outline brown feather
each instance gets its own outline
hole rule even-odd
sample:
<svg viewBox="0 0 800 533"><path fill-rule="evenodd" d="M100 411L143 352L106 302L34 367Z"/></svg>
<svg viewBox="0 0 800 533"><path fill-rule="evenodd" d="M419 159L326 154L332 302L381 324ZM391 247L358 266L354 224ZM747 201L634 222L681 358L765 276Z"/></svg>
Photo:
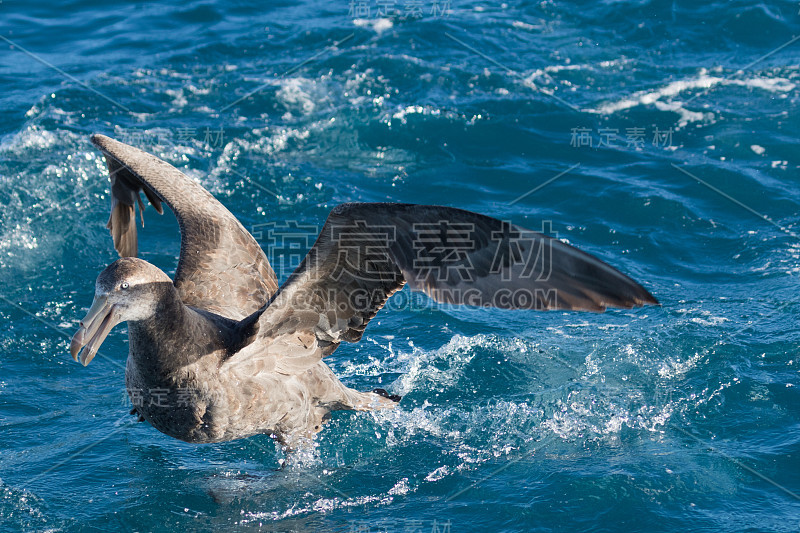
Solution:
<svg viewBox="0 0 800 533"><path fill-rule="evenodd" d="M137 230L135 222L135 208L120 202L115 202L111 211L107 226L112 236L115 248L121 257L137 257L138 253L138 243Z"/></svg>

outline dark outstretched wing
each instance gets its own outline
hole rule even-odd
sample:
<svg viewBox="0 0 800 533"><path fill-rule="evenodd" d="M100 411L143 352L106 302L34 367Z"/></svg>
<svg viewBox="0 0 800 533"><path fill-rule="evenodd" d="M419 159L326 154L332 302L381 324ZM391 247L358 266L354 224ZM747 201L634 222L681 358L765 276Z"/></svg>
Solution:
<svg viewBox="0 0 800 533"><path fill-rule="evenodd" d="M183 301L188 305L217 313L232 319L241 319L259 309L277 291L277 279L265 255L256 241L227 209L202 187L171 165L150 154L102 135L93 135L92 142L105 155L112 182L112 212L109 223L115 246L121 256L136 256L138 248L135 221L135 202L143 209L139 192L144 193L157 210L162 213L161 201L165 202L174 212L179 223L181 234L181 252L174 283Z"/></svg>
<svg viewBox="0 0 800 533"><path fill-rule="evenodd" d="M322 355L330 354L341 341L359 341L367 324L383 306L389 297L407 282L413 289L423 291L438 302L517 309L556 309L602 311L609 307L629 308L658 302L648 291L630 278L598 259L558 240L487 216L448 207L401 204L352 203L338 206L330 214L315 244L301 264L274 297L260 321L260 336L306 338L313 333Z"/></svg>

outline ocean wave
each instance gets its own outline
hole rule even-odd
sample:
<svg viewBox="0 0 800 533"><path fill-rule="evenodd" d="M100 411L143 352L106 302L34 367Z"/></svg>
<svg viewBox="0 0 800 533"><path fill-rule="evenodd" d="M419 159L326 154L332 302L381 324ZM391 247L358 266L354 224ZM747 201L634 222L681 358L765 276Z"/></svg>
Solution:
<svg viewBox="0 0 800 533"><path fill-rule="evenodd" d="M6 527L10 527L20 531L32 531L55 532L63 530L65 526L60 520L54 520L43 510L45 502L29 491L13 487L0 480L0 522Z"/></svg>
<svg viewBox="0 0 800 533"><path fill-rule="evenodd" d="M787 78L758 76L742 79L709 75L707 70L702 69L696 77L673 81L654 90L643 90L616 101L604 104L586 111L602 115L610 115L639 106L653 105L656 109L663 111L676 112L679 116L678 126L684 126L690 122L707 121L712 120L715 115L711 112L690 110L686 107L686 103L676 99L681 94L699 89L707 91L717 86L738 86L757 89L772 93L787 93L795 89L796 84Z"/></svg>

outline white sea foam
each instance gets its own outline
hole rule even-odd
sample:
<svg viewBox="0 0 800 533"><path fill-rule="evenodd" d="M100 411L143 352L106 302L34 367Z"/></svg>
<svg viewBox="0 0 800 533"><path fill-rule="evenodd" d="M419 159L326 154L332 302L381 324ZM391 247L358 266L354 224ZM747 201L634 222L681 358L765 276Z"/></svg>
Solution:
<svg viewBox="0 0 800 533"><path fill-rule="evenodd" d="M456 116L455 114L444 112L440 109L436 107L428 105L408 105L392 114L392 119L398 121L403 124L407 123L408 117L412 115L433 116L437 117L443 115L454 117Z"/></svg>
<svg viewBox="0 0 800 533"><path fill-rule="evenodd" d="M173 99L171 103L172 107L171 111L174 111L184 107L188 102L187 98L185 97L183 88L178 89L166 89L165 93Z"/></svg>
<svg viewBox="0 0 800 533"><path fill-rule="evenodd" d="M702 359L704 355L700 351L686 357L669 357L662 362L658 370L659 376L663 378L673 380L681 377L694 368Z"/></svg>
<svg viewBox="0 0 800 533"><path fill-rule="evenodd" d="M30 492L7 485L0 479L0 517L0 521L12 530L25 530L58 531L61 527L54 527L50 518L40 509L43 503L40 498ZM49 528L44 528L44 524L49 524Z"/></svg>
<svg viewBox="0 0 800 533"><path fill-rule="evenodd" d="M32 150L46 150L51 148L57 143L65 141L65 136L69 138L70 132L52 131L46 130L34 124L30 124L3 141L0 145L0 153L7 153L12 157L19 157Z"/></svg>
<svg viewBox="0 0 800 533"><path fill-rule="evenodd" d="M251 130L253 135L246 138L235 138L226 143L221 152L216 158L215 165L204 180L209 181L208 187L213 193L214 187L219 188L221 184L234 183L242 179L252 188L271 191L273 186L269 183L262 183L261 177L238 168L240 159L246 156L250 158L256 157L271 158L277 154L287 150L292 143L299 143L309 138L311 132L326 126L317 123L307 127L298 127L276 126ZM290 204L302 202L304 198L300 192L300 197L284 194L280 194L276 191L275 196L282 204ZM225 195L231 192L225 189Z"/></svg>
<svg viewBox="0 0 800 533"><path fill-rule="evenodd" d="M379 34L386 30L390 29L394 26L392 20L388 18L372 18L368 19L358 18L353 20L354 25L358 27L363 27L370 28L374 31Z"/></svg>
<svg viewBox="0 0 800 533"><path fill-rule="evenodd" d="M689 122L713 119L713 113L690 111L685 108L685 103L674 99L685 92L696 90L708 90L718 85L727 86L742 86L777 93L785 93L795 89L795 84L788 79L779 77L767 78L758 76L745 79L733 79L717 76L708 75L703 69L697 77L688 79L676 80L654 90L646 90L637 92L628 97L601 105L595 109L588 109L589 112L605 115L609 115L641 105L655 105L660 111L673 111L680 115L679 124L684 125Z"/></svg>
<svg viewBox="0 0 800 533"><path fill-rule="evenodd" d="M617 367L608 368L608 358L603 355L595 357L594 352L586 357L584 370L579 379L586 383L596 383L599 389L589 394L585 389L573 390L566 399L557 394L536 404L502 399L478 406L442 406L427 403L410 410L400 409L373 413L373 418L387 431L387 445L402 445L419 432L461 443L478 427L498 452L505 453L536 437L536 427L542 427L559 436L573 438L579 435L589 438L602 438L618 434L623 427L656 431L668 419L674 406L647 395L638 387L626 385L627 376L620 376L620 386L611 386L617 379L605 375L617 371ZM475 358L487 349L498 350L506 355L506 360L529 365L536 347L521 339L505 339L491 335L478 335L471 337L455 335L447 344L436 350L398 350L389 343L386 357L375 357L359 364L345 364L345 373L375 375L385 372L398 372L402 375L390 388L403 396L416 391L433 392L463 386L462 378L467 368L475 363ZM660 378L673 379L689 371L699 361L699 357L688 360L670 360L662 362ZM616 348L623 360L637 365L649 363L636 344L627 343ZM487 450L468 449L461 459L481 460L486 458ZM583 329L592 325L583 321L563 327ZM547 365L547 355L542 355L539 363ZM569 336L556 333L561 339Z"/></svg>
<svg viewBox="0 0 800 533"><path fill-rule="evenodd" d="M535 90L539 90L539 85L556 84L557 82L552 75L557 74L563 71L591 71L602 70L611 68L629 63L631 60L624 58L619 59L604 61L594 64L571 64L568 60L563 64L549 65L532 71L523 80L524 85ZM567 86L572 86L571 82L561 79L560 83Z"/></svg>
<svg viewBox="0 0 800 533"><path fill-rule="evenodd" d="M89 176L98 172L98 156L76 146L84 147L86 143L80 143L75 133L65 130L46 130L35 124L28 124L25 128L10 136L5 137L0 144L0 154L9 160L23 163L20 170L10 179L3 179L0 185L7 200L0 208L0 266L14 265L14 269L8 273L34 269L59 247L63 245L63 228L52 228L49 220L62 211L75 209L76 205L86 205L90 191Z"/></svg>
<svg viewBox="0 0 800 533"><path fill-rule="evenodd" d="M283 118L291 118L291 112L298 112L303 115L307 115L313 112L316 108L315 100L320 101L323 95L317 94L312 98L315 87L315 82L304 78L290 78L283 79L278 82L280 86L276 96L287 109L289 113Z"/></svg>
<svg viewBox="0 0 800 533"><path fill-rule="evenodd" d="M274 521L283 520L287 518L313 513L327 513L339 509L344 509L369 505L386 505L392 503L396 497L405 495L417 491L417 485L411 483L407 477L402 477L391 488L384 493L362 496L349 496L343 493L339 496L330 498L319 498L305 502L296 503L284 511L255 512L242 510L242 517L238 525L254 524L265 520Z"/></svg>
<svg viewBox="0 0 800 533"><path fill-rule="evenodd" d="M426 481L431 482L435 482L440 480L446 477L452 473L450 469L446 464L434 470L428 474L425 478Z"/></svg>

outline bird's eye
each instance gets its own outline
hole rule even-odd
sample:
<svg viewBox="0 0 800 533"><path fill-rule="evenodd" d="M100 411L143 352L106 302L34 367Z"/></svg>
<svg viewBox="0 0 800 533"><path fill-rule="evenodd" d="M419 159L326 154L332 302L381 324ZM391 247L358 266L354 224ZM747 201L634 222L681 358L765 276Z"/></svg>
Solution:
<svg viewBox="0 0 800 533"><path fill-rule="evenodd" d="M129 288L129 283L127 282L123 282L120 287L124 290Z"/></svg>

